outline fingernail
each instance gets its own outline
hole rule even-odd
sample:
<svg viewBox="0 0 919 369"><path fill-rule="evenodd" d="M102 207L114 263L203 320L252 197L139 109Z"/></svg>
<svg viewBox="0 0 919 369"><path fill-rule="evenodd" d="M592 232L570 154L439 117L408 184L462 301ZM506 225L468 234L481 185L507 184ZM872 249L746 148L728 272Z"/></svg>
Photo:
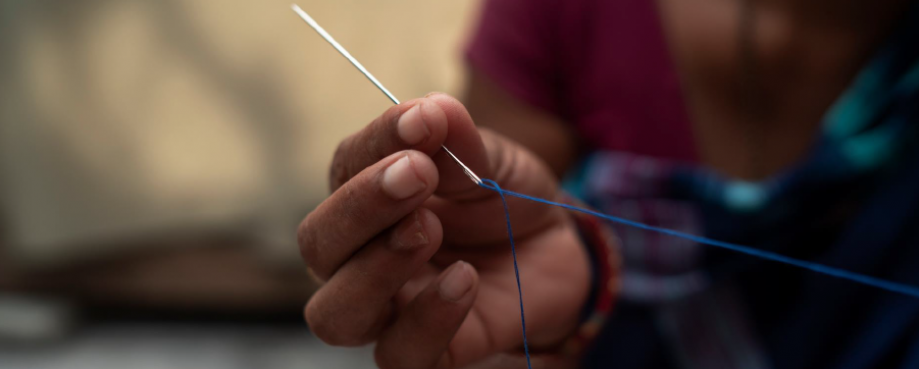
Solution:
<svg viewBox="0 0 919 369"><path fill-rule="evenodd" d="M394 250L401 251L411 250L428 244L428 239L424 231L424 228L420 220L419 212L415 211L412 215L412 221L402 222L393 233L393 238L389 244Z"/></svg>
<svg viewBox="0 0 919 369"><path fill-rule="evenodd" d="M439 286L439 292L441 297L446 301L456 302L466 295L471 288L473 282L472 277L469 271L469 265L463 261L459 261L453 266L445 277L441 282Z"/></svg>
<svg viewBox="0 0 919 369"><path fill-rule="evenodd" d="M385 193L395 200L404 200L420 192L426 188L426 183L422 181L415 171L409 155L405 155L387 168L384 173L382 180L382 188Z"/></svg>
<svg viewBox="0 0 919 369"><path fill-rule="evenodd" d="M420 102L399 117L397 124L397 131L400 138L406 145L416 145L422 143L430 134L421 114L421 105L425 102Z"/></svg>

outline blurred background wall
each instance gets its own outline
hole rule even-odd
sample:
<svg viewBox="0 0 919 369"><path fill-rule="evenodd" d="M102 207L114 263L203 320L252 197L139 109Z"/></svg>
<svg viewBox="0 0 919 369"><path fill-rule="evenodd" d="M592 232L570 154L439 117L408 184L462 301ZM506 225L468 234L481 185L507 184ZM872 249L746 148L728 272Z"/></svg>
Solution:
<svg viewBox="0 0 919 369"><path fill-rule="evenodd" d="M326 195L327 165L337 142L370 121L391 103L291 11L289 1L195 0L1 0L0 5L0 259L0 340L7 343L25 338L77 340L94 319L106 321L108 315L153 317L170 316L226 316L229 323L242 316L299 318L299 309L312 289L300 262L294 236L296 225ZM462 83L461 44L476 14L477 1L369 0L299 0L300 4L398 96L405 100L435 90L457 93ZM119 338L119 327L102 334ZM145 338L145 329L127 331ZM17 355L20 364L31 362Z"/></svg>

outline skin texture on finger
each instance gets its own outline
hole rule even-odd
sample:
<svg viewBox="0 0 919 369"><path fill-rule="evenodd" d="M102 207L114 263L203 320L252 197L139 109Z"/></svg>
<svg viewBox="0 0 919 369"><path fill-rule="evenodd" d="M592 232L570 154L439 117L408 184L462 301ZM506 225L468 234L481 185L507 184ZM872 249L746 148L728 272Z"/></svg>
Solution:
<svg viewBox="0 0 919 369"><path fill-rule="evenodd" d="M416 151L407 151L394 154L364 170L341 187L307 216L298 229L298 241L303 258L318 279L326 279L359 248L421 205L437 186L439 176L436 168L428 156Z"/></svg>
<svg viewBox="0 0 919 369"><path fill-rule="evenodd" d="M439 105L428 99L422 98L408 101L390 108L361 130L342 141L335 152L329 172L329 188L334 191L361 171L395 152L410 149L433 155L438 151L447 134L448 127L447 116Z"/></svg>
<svg viewBox="0 0 919 369"><path fill-rule="evenodd" d="M334 191L361 171L395 152L411 149L430 155L436 154L447 135L448 127L447 116L439 105L428 99L421 98L408 101L390 108L360 131L348 137L340 143L333 158L329 176L330 190Z"/></svg>
<svg viewBox="0 0 919 369"><path fill-rule="evenodd" d="M394 296L439 247L442 235L440 223L431 211L421 208L404 218L388 232L379 236L342 266L333 276L310 300L305 309L305 317L315 335L327 343L338 346L354 346L368 343L375 339L389 319L393 309L392 301Z"/></svg>
<svg viewBox="0 0 919 369"><path fill-rule="evenodd" d="M417 295L431 284L442 272L444 268L429 262L420 268L410 280L405 283L400 291L395 296L394 301L397 309L401 309L408 305ZM452 259L442 264L448 266L455 262L458 259Z"/></svg>
<svg viewBox="0 0 919 369"><path fill-rule="evenodd" d="M461 261L448 268L407 306L403 310L393 324L384 331L376 347L375 354L377 364L381 369L398 368L402 369L423 368L453 368L453 360L447 350L455 332L463 323L470 308L475 300L478 287L478 276L473 266Z"/></svg>

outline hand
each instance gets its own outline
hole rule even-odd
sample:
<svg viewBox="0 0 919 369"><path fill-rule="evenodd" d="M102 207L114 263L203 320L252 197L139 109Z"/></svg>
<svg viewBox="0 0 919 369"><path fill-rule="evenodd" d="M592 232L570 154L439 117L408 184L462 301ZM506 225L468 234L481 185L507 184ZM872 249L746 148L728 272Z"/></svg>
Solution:
<svg viewBox="0 0 919 369"><path fill-rule="evenodd" d="M297 231L301 253L315 277L324 283L305 307L305 317L315 335L333 346L354 346L376 342L375 358L382 368L455 368L476 363L522 361L522 342L517 289L500 196L475 185L440 148L443 143L481 177L493 179L506 189L550 199L558 197L558 182L534 155L507 139L490 132L477 130L462 104L447 95L435 94L392 107L361 131L341 142L331 165L330 186L334 193L307 216ZM589 262L571 220L563 210L508 196L515 234L531 352L550 352L572 333L589 291ZM543 355L544 365L559 357Z"/></svg>

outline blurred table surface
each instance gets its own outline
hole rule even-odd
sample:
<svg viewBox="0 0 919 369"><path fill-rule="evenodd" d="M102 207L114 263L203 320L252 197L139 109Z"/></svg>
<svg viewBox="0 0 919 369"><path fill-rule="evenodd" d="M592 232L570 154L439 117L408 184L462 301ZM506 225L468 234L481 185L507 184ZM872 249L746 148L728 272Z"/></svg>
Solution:
<svg viewBox="0 0 919 369"><path fill-rule="evenodd" d="M27 346L0 344L0 367L7 369L177 369L356 369L373 367L372 348L348 349L327 347L308 333L304 327L225 325L125 323L87 328L79 334L57 343Z"/></svg>
<svg viewBox="0 0 919 369"><path fill-rule="evenodd" d="M176 240L167 248L139 248L136 252L74 264L45 271L19 271L12 265L6 265L0 256L0 292L23 293L67 299L78 305L110 307L124 309L141 309L148 311L180 312L184 311L230 313L250 312L258 314L276 311L293 311L301 308L316 287L304 268L279 267L263 260L252 247L227 240Z"/></svg>

